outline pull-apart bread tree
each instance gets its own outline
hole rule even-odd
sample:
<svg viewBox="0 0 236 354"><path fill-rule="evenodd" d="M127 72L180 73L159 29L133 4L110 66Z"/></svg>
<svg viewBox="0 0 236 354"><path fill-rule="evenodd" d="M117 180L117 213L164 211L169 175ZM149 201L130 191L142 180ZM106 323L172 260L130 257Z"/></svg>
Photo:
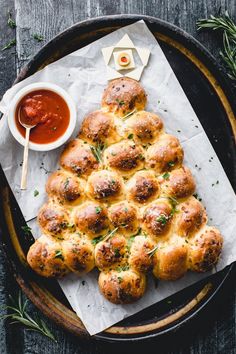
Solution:
<svg viewBox="0 0 236 354"><path fill-rule="evenodd" d="M39 275L46 277L61 277L72 271L79 276L89 272L96 266L100 271L98 282L102 294L110 301L117 304L131 303L142 297L146 288L146 274L151 271L156 278L164 280L177 280L189 270L199 272L209 271L217 262L222 248L222 236L216 228L207 225L207 216L204 207L193 195L195 191L195 182L190 170L183 163L184 152L177 138L165 132L163 121L156 114L144 111L147 99L145 91L137 81L127 78L112 80L105 90L102 99L101 109L87 115L84 119L77 138L68 143L60 158L60 169L50 176L45 187L49 201L39 210L38 221L43 235L31 247L27 256L28 263Z"/></svg>

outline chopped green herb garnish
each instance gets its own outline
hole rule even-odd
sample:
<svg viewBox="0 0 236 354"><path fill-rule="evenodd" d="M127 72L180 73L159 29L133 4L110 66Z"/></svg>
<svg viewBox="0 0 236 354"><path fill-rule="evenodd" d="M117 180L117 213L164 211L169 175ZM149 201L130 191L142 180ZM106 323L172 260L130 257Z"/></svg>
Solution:
<svg viewBox="0 0 236 354"><path fill-rule="evenodd" d="M162 225L166 225L167 221L168 221L168 217L167 217L163 214L159 216L156 220L156 221L161 223Z"/></svg>
<svg viewBox="0 0 236 354"><path fill-rule="evenodd" d="M130 237L127 242L127 247L129 251L131 247L133 242L134 242L136 236L134 235Z"/></svg>
<svg viewBox="0 0 236 354"><path fill-rule="evenodd" d="M172 161L170 161L169 163L168 161L168 166L171 167L172 167L176 164Z"/></svg>
<svg viewBox="0 0 236 354"><path fill-rule="evenodd" d="M172 208L171 214L173 217L173 214L177 212L177 210L176 206L178 205L178 201L174 198L172 197L168 197L169 200L171 204Z"/></svg>
<svg viewBox="0 0 236 354"><path fill-rule="evenodd" d="M32 230L31 227L27 226L29 225L23 225L25 226L21 226L21 229L24 231L25 235L30 235Z"/></svg>
<svg viewBox="0 0 236 354"><path fill-rule="evenodd" d="M67 189L69 184L69 178L67 177L64 183L64 188Z"/></svg>
<svg viewBox="0 0 236 354"><path fill-rule="evenodd" d="M76 226L75 225L74 223L67 223L67 228L72 229Z"/></svg>
<svg viewBox="0 0 236 354"><path fill-rule="evenodd" d="M144 160L145 159L143 155L141 154L139 154L139 158L140 160Z"/></svg>
<svg viewBox="0 0 236 354"><path fill-rule="evenodd" d="M121 107L126 103L122 100L116 99L116 103L117 102L119 107Z"/></svg>
<svg viewBox="0 0 236 354"><path fill-rule="evenodd" d="M92 245L94 245L95 247L96 244L103 240L103 236L100 236L95 238L91 241Z"/></svg>
<svg viewBox="0 0 236 354"><path fill-rule="evenodd" d="M16 40L14 39L10 41L2 48L2 52L3 51L12 47L16 45Z"/></svg>
<svg viewBox="0 0 236 354"><path fill-rule="evenodd" d="M119 272L130 270L128 269L130 268L129 265L124 265L126 266L120 266L116 268L116 271Z"/></svg>
<svg viewBox="0 0 236 354"><path fill-rule="evenodd" d="M116 258L120 257L120 251L117 247L116 249L115 247L114 252Z"/></svg>
<svg viewBox="0 0 236 354"><path fill-rule="evenodd" d="M9 13L7 24L9 25L9 28L10 26L13 30L16 26L16 23L15 22L12 18L12 16L10 12Z"/></svg>
<svg viewBox="0 0 236 354"><path fill-rule="evenodd" d="M133 134L132 133L128 135L128 139L133 139Z"/></svg>
<svg viewBox="0 0 236 354"><path fill-rule="evenodd" d="M170 175L170 173L166 172L161 176L165 179L169 179Z"/></svg>
<svg viewBox="0 0 236 354"><path fill-rule="evenodd" d="M102 153L105 148L105 145L101 144L98 144L95 146L90 145L90 147L91 151L98 162L102 163Z"/></svg>
<svg viewBox="0 0 236 354"><path fill-rule="evenodd" d="M38 34L33 34L33 38L39 42L43 41L44 39L44 37L42 35Z"/></svg>
<svg viewBox="0 0 236 354"><path fill-rule="evenodd" d="M57 250L56 249L54 258L58 258L62 260L64 260L64 257L61 250Z"/></svg>
<svg viewBox="0 0 236 354"><path fill-rule="evenodd" d="M123 280L124 279L120 276L117 277L119 283L121 283Z"/></svg>
<svg viewBox="0 0 236 354"><path fill-rule="evenodd" d="M38 190L34 190L34 197L38 196L39 195L39 191Z"/></svg>
<svg viewBox="0 0 236 354"><path fill-rule="evenodd" d="M99 214L102 210L102 208L98 206L94 208L96 209L95 210L96 214Z"/></svg>

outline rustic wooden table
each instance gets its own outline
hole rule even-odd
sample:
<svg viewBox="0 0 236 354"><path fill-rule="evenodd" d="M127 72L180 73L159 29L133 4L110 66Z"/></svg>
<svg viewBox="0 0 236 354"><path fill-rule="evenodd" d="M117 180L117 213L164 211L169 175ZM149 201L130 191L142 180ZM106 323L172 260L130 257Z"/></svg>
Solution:
<svg viewBox="0 0 236 354"><path fill-rule="evenodd" d="M220 7L223 12L226 8L232 16L236 18L236 0L128 0L124 1L120 0L111 1L99 0L0 0L1 15L0 20L0 48L10 41L16 39L17 44L8 50L0 51L0 96L10 87L19 71L40 48L44 44L61 31L79 21L95 16L127 13L151 15L173 23L190 33L199 40L219 59L219 43L214 35L207 33L196 33L196 20L217 13ZM125 354L132 351L141 352L145 351L163 353L185 353L208 354L222 353L229 354L236 353L236 333L235 329L236 319L236 292L232 275L228 283L218 296L217 304L209 309L200 320L193 323L167 341L161 342L157 340L131 345L120 346L116 344L102 343L91 341L83 342L60 329L41 315L33 305L29 305L30 313L43 318L57 338L58 343L53 342L35 332L30 332L19 326L0 321L0 354L53 354L70 353L97 354L121 351ZM0 249L0 315L6 312L2 307L7 306L9 293L15 296L18 292L18 288L9 271L5 260ZM15 30L10 28L7 24L9 10L16 21L17 26ZM42 35L45 39L41 42L36 41L32 36L36 33Z"/></svg>

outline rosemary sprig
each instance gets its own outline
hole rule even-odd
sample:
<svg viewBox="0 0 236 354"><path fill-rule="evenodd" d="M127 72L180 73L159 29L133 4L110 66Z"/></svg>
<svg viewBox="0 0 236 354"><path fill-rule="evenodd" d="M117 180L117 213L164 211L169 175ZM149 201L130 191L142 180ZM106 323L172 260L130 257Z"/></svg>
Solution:
<svg viewBox="0 0 236 354"><path fill-rule="evenodd" d="M7 23L9 27L13 29L16 28L16 22L12 19L12 15L10 11L8 14L8 18Z"/></svg>
<svg viewBox="0 0 236 354"><path fill-rule="evenodd" d="M122 120L126 120L127 119L132 115L137 112L136 107L134 110L130 112L123 116L122 115Z"/></svg>
<svg viewBox="0 0 236 354"><path fill-rule="evenodd" d="M105 145L101 144L98 143L96 146L90 145L90 147L91 151L98 162L102 163L102 154L105 148Z"/></svg>
<svg viewBox="0 0 236 354"><path fill-rule="evenodd" d="M18 299L17 301L15 300L10 296L10 298L12 305L8 306L6 306L6 309L10 310L11 313L6 315L1 316L0 319L10 319L14 321L9 324L22 323L26 328L27 326L27 330L34 331L38 332L54 341L55 342L57 342L54 336L50 331L43 320L39 319L35 320L26 312L26 308L28 301L23 302L21 292L19 292Z"/></svg>
<svg viewBox="0 0 236 354"><path fill-rule="evenodd" d="M158 245L156 245L153 249L147 252L147 254L148 254L150 258L154 255L158 248Z"/></svg>
<svg viewBox="0 0 236 354"><path fill-rule="evenodd" d="M236 26L234 22L230 17L227 10L224 15L215 16L211 15L209 19L201 19L197 21L198 30L202 29L206 29L219 30L223 31L223 51L220 51L220 55L225 63L228 70L228 75L231 79L236 80Z"/></svg>
<svg viewBox="0 0 236 354"><path fill-rule="evenodd" d="M106 235L104 236L103 240L106 241L109 239L117 232L118 228L117 226L115 229L114 229Z"/></svg>
<svg viewBox="0 0 236 354"><path fill-rule="evenodd" d="M10 41L2 48L2 52L3 51L7 49L11 49L10 48L16 45L16 40L14 39Z"/></svg>
<svg viewBox="0 0 236 354"><path fill-rule="evenodd" d="M93 239L92 242L92 243L94 246L98 243L102 241L107 241L109 239L117 232L118 228L117 226L116 228L109 232L104 236L100 236Z"/></svg>

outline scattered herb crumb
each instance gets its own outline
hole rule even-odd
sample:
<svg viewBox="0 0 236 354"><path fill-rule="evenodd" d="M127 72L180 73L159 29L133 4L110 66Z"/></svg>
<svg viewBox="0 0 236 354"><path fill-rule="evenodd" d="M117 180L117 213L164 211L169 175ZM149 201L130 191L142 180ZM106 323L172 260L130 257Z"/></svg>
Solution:
<svg viewBox="0 0 236 354"><path fill-rule="evenodd" d="M62 260L63 262L64 258L64 257L61 250L57 250L56 249L54 258L58 258Z"/></svg>
<svg viewBox="0 0 236 354"><path fill-rule="evenodd" d="M96 214L99 214L102 210L102 208L97 206L96 208L95 206L95 210Z"/></svg>
<svg viewBox="0 0 236 354"><path fill-rule="evenodd" d="M38 190L34 190L34 197L38 196L39 195L39 191Z"/></svg>
<svg viewBox="0 0 236 354"><path fill-rule="evenodd" d="M42 35L38 34L34 33L36 34L33 34L33 38L39 42L43 41L44 39L44 38Z"/></svg>
<svg viewBox="0 0 236 354"><path fill-rule="evenodd" d="M8 18L7 23L9 27L13 29L16 28L16 22L12 19L12 15L10 11L8 14Z"/></svg>
<svg viewBox="0 0 236 354"><path fill-rule="evenodd" d="M170 175L170 173L166 172L161 176L166 180L169 179Z"/></svg>
<svg viewBox="0 0 236 354"><path fill-rule="evenodd" d="M28 235L26 236L30 235L32 229L30 229L32 228L27 225L23 225L25 226L21 226L21 229L24 231L25 235Z"/></svg>
<svg viewBox="0 0 236 354"><path fill-rule="evenodd" d="M16 40L14 39L10 41L2 48L2 51L9 49L14 46L16 45Z"/></svg>
<svg viewBox="0 0 236 354"><path fill-rule="evenodd" d="M162 225L166 225L167 221L168 221L168 217L167 217L163 214L159 216L156 220L156 221L161 223Z"/></svg>
<svg viewBox="0 0 236 354"><path fill-rule="evenodd" d="M128 137L128 139L133 139L133 134L129 134Z"/></svg>

